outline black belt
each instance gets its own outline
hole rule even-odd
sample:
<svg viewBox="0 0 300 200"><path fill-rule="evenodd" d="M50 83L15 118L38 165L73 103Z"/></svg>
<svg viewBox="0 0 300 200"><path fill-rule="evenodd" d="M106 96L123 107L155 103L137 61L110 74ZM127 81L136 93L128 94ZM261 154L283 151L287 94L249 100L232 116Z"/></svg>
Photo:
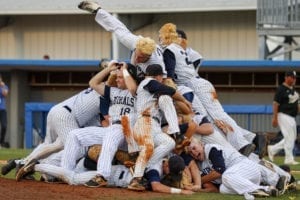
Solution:
<svg viewBox="0 0 300 200"><path fill-rule="evenodd" d="M120 120L116 120L111 123L113 124L121 124L121 121Z"/></svg>
<svg viewBox="0 0 300 200"><path fill-rule="evenodd" d="M71 113L72 111L72 109L66 105L64 106L63 107Z"/></svg>

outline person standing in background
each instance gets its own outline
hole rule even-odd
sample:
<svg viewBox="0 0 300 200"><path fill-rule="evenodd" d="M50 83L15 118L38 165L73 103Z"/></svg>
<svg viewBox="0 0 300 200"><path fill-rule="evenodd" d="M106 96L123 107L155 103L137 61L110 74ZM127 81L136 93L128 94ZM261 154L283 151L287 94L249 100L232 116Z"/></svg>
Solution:
<svg viewBox="0 0 300 200"><path fill-rule="evenodd" d="M8 142L5 142L6 131L7 127L7 120L6 103L6 98L8 94L9 90L7 85L3 82L1 73L0 75L0 121L1 125L0 138L0 147L9 148L10 146Z"/></svg>
<svg viewBox="0 0 300 200"><path fill-rule="evenodd" d="M268 155L270 160L273 161L275 155L283 148L285 152L285 157L284 164L291 165L295 165L300 164L294 160L293 151L297 134L297 125L295 119L298 113L299 107L299 95L296 91L294 87L296 83L296 71L289 71L285 73L285 79L283 83L278 88L276 92L274 97L273 108L273 114L272 123L273 127L279 126L283 136L283 139L279 142L273 145L268 145Z"/></svg>

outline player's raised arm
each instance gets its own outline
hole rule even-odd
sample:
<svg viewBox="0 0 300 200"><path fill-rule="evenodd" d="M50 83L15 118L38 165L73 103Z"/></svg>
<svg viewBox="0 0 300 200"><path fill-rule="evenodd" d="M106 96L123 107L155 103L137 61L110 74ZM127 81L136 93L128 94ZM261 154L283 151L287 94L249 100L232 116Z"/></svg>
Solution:
<svg viewBox="0 0 300 200"><path fill-rule="evenodd" d="M111 72L116 70L118 69L117 62L115 61L111 61L108 66L108 67L99 72L93 77L92 78L89 82L90 87L94 89L96 91L101 95L103 96L104 95L105 85L104 81Z"/></svg>
<svg viewBox="0 0 300 200"><path fill-rule="evenodd" d="M128 63L123 62L119 64L121 64L121 68L123 75L125 83L127 88L134 97L136 95L137 85L136 80L135 82L136 74L136 67Z"/></svg>
<svg viewBox="0 0 300 200"><path fill-rule="evenodd" d="M78 6L78 8L96 14L96 15L95 19L97 23L101 25L105 30L116 34L116 36L121 43L128 48L128 49L133 50L135 49L135 45L139 37L139 36L135 35L131 32L128 29L124 24L115 17L103 9L101 7L97 2L89 1L82 1Z"/></svg>

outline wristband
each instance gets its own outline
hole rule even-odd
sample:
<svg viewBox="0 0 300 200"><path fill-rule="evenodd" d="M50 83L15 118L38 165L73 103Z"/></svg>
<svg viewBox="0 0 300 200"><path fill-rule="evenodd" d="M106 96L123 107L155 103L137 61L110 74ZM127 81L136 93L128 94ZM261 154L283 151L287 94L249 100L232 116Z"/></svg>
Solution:
<svg viewBox="0 0 300 200"><path fill-rule="evenodd" d="M125 78L129 76L130 76L130 75L127 69L123 69L123 74L124 78Z"/></svg>
<svg viewBox="0 0 300 200"><path fill-rule="evenodd" d="M180 194L182 190L180 189L175 188L171 187L171 192L170 190L171 194Z"/></svg>

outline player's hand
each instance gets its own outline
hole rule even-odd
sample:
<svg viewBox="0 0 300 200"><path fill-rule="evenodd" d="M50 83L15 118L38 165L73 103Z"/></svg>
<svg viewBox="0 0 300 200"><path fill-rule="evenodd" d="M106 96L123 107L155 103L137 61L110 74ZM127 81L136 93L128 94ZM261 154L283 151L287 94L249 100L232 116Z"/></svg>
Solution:
<svg viewBox="0 0 300 200"><path fill-rule="evenodd" d="M233 132L234 130L230 125L222 120L215 120L214 122L217 127L221 130L222 130L223 133L226 134L230 132Z"/></svg>
<svg viewBox="0 0 300 200"><path fill-rule="evenodd" d="M119 62L118 62L114 60L113 60L109 62L107 69L111 72L117 70L119 67Z"/></svg>
<svg viewBox="0 0 300 200"><path fill-rule="evenodd" d="M193 185L191 190L195 192L197 192L201 190L201 188L202 190L201 185Z"/></svg>
<svg viewBox="0 0 300 200"><path fill-rule="evenodd" d="M119 65L118 65L120 70L127 69L128 66L127 65L125 62L120 62Z"/></svg>
<svg viewBox="0 0 300 200"><path fill-rule="evenodd" d="M6 86L5 85L5 84L2 80L0 83L0 87Z"/></svg>

